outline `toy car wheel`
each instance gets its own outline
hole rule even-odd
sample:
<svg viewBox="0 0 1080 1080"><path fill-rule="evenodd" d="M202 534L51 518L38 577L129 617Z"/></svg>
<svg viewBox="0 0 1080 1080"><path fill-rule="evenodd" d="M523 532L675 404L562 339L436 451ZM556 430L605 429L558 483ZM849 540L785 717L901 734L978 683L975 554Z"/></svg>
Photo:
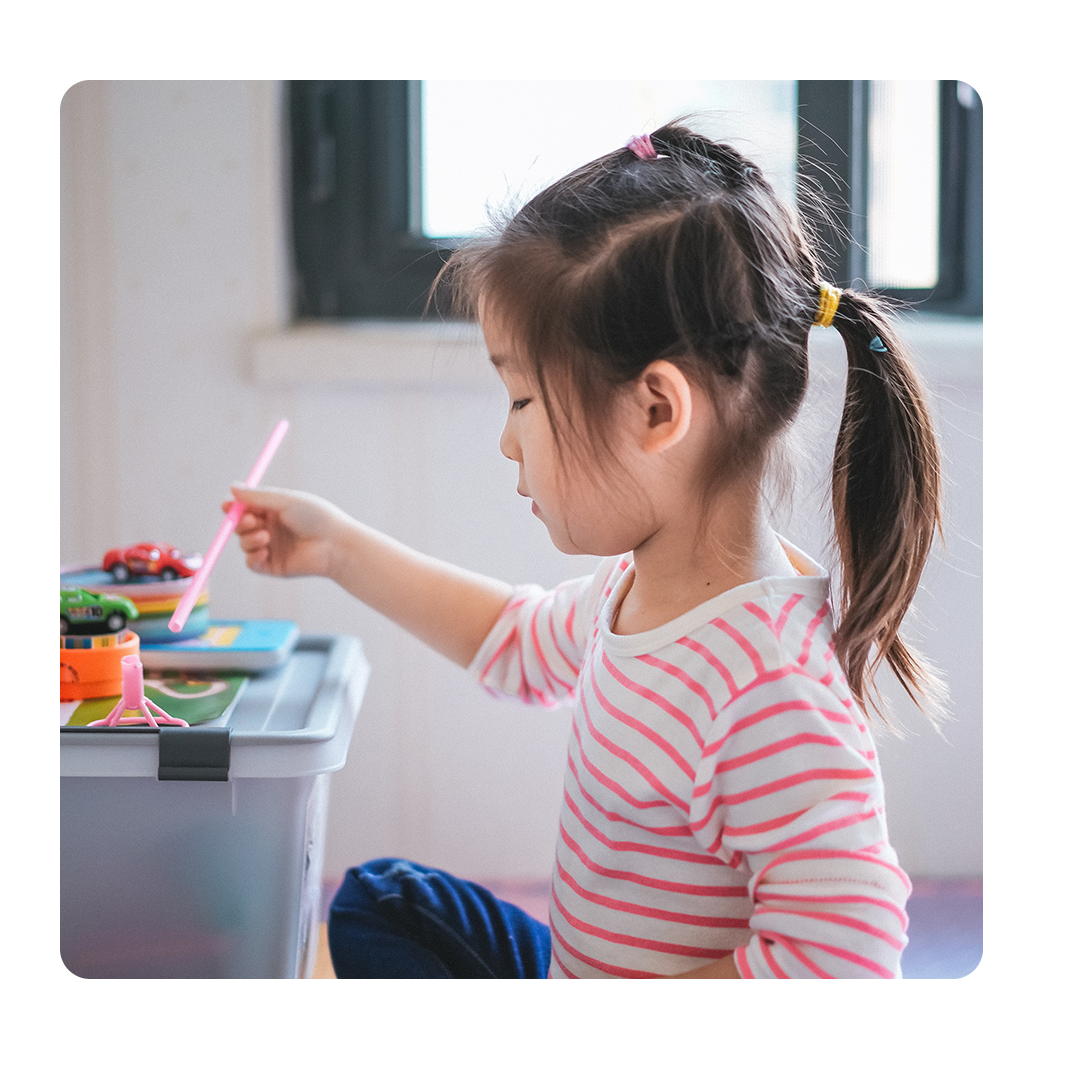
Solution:
<svg viewBox="0 0 1080 1080"><path fill-rule="evenodd" d="M125 582L130 580L131 574L129 567L124 563L118 562L109 567L109 572L116 582Z"/></svg>
<svg viewBox="0 0 1080 1080"><path fill-rule="evenodd" d="M162 580L168 581L175 580L178 576L176 570L171 567L167 567L162 570L160 575Z"/></svg>
<svg viewBox="0 0 1080 1080"><path fill-rule="evenodd" d="M60 635L63 636L68 634L70 627L70 625L67 619L61 616L60 619Z"/></svg>
<svg viewBox="0 0 1080 1080"><path fill-rule="evenodd" d="M123 629L126 625L126 616L119 612L112 612L106 620L106 625L111 632L116 633Z"/></svg>

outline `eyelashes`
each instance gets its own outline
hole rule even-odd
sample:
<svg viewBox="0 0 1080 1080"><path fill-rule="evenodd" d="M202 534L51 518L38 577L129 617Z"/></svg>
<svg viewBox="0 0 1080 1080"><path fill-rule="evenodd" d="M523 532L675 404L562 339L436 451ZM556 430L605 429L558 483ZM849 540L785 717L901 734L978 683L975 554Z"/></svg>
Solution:
<svg viewBox="0 0 1080 1080"><path fill-rule="evenodd" d="M515 412L519 411L529 404L532 399L530 398L521 398L513 401L511 405L511 411Z"/></svg>

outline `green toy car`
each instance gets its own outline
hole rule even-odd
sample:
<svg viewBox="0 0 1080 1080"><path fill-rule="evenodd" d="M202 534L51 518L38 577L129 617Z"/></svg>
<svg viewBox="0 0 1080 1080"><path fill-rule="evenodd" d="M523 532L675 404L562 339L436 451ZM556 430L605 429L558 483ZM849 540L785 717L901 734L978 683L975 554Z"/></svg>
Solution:
<svg viewBox="0 0 1080 1080"><path fill-rule="evenodd" d="M128 619L136 619L139 611L131 600L123 596L112 594L101 594L78 588L60 589L60 636L73 633L90 635L110 633L117 633L126 627Z"/></svg>

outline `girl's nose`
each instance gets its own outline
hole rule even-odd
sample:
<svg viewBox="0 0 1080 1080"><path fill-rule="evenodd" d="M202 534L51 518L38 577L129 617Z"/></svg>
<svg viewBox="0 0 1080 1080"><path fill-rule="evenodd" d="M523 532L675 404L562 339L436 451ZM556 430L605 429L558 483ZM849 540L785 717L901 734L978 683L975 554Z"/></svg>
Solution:
<svg viewBox="0 0 1080 1080"><path fill-rule="evenodd" d="M511 460L516 461L520 464L520 451L519 444L510 431L510 425L509 421L505 425L500 438L499 447L504 456Z"/></svg>

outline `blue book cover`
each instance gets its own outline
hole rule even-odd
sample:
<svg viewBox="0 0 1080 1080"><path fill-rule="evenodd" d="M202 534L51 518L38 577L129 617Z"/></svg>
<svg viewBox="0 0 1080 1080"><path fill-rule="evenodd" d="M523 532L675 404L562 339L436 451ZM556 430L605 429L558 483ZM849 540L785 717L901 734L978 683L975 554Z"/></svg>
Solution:
<svg viewBox="0 0 1080 1080"><path fill-rule="evenodd" d="M235 620L231 621L212 621L207 630L195 637L166 642L141 644L140 655L145 668L155 670L222 671L258 671L277 666L292 653L299 635L298 624L285 620Z"/></svg>

